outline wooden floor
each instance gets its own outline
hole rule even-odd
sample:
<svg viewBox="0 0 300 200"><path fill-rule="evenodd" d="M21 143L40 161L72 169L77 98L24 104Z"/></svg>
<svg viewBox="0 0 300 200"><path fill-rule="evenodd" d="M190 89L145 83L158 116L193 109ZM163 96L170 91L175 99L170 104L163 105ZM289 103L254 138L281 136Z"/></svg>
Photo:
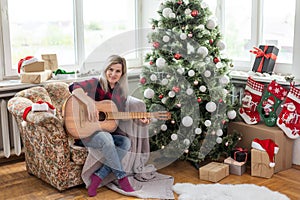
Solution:
<svg viewBox="0 0 300 200"><path fill-rule="evenodd" d="M6 200L10 199L27 200L32 200L36 199L40 200L45 199L50 200L54 199L59 200L80 200L84 199L119 200L132 200L139 199L121 195L106 188L99 188L98 193L96 197L90 198L87 195L87 191L83 185L67 190L63 192L59 192L51 186L28 174L26 171L24 161L10 164L0 165L0 199ZM241 176L230 175L219 182L221 183L229 184L252 183L265 186L272 190L281 192L287 195L293 200L300 200L300 166L293 166L293 168L277 173L270 179L254 177L250 176L249 171ZM188 182L196 184L203 183L208 185L209 182L199 180L198 170L188 162L180 161L176 161L176 162L158 172L171 175L175 178L175 183L180 182ZM176 193L175 195L177 199Z"/></svg>

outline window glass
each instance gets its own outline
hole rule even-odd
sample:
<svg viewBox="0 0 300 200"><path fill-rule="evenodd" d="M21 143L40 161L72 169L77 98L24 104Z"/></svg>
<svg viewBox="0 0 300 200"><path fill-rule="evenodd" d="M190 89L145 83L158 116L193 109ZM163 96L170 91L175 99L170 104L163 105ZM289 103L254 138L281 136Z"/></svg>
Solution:
<svg viewBox="0 0 300 200"><path fill-rule="evenodd" d="M244 1L236 0L227 0L225 3L225 23L224 29L225 33L224 34L226 46L226 50L229 58L234 60L245 61L250 61L250 57L249 50L252 49L251 42L251 8L252 0L242 0Z"/></svg>
<svg viewBox="0 0 300 200"><path fill-rule="evenodd" d="M16 0L8 0L8 7L10 32L11 50L13 69L17 69L17 63L22 58L31 55L40 58L43 53L56 53L58 58L59 65L74 64L75 60L74 49L73 1L74 0L53 0L49 1L45 0L28 0L24 1Z"/></svg>
<svg viewBox="0 0 300 200"><path fill-rule="evenodd" d="M275 3L271 0L264 0L263 15L263 44L274 45L280 49L278 55L276 62L285 63L292 63L294 30L295 6L296 0L285 0L283 6L283 3Z"/></svg>
<svg viewBox="0 0 300 200"><path fill-rule="evenodd" d="M85 50L86 57L100 45L105 42L111 38L118 39L117 35L126 32L135 30L135 1L131 0L112 0L108 1L90 0L84 0L83 3L84 34ZM117 45L122 45L122 41Z"/></svg>

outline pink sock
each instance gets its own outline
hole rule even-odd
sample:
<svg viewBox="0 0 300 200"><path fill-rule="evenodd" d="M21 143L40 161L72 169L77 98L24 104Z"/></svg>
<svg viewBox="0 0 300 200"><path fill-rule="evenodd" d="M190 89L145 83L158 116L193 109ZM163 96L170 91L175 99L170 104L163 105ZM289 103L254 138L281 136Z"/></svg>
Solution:
<svg viewBox="0 0 300 200"><path fill-rule="evenodd" d="M122 189L126 192L134 192L134 190L131 185L128 179L128 177L125 177L120 179L119 178L118 182L121 188Z"/></svg>
<svg viewBox="0 0 300 200"><path fill-rule="evenodd" d="M91 180L91 182L88 188L88 194L91 198L92 197L97 195L97 189L100 184L102 181L102 179L96 175L94 174L92 174L90 178Z"/></svg>

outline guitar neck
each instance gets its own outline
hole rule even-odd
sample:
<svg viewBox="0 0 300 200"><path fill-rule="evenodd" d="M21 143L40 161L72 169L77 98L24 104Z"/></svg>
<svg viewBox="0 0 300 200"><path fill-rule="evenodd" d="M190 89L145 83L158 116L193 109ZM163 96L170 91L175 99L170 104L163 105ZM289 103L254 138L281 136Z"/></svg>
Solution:
<svg viewBox="0 0 300 200"><path fill-rule="evenodd" d="M145 112L105 112L107 121L108 120L110 120L117 119L115 120L122 119L134 119L151 118L155 118L155 113Z"/></svg>

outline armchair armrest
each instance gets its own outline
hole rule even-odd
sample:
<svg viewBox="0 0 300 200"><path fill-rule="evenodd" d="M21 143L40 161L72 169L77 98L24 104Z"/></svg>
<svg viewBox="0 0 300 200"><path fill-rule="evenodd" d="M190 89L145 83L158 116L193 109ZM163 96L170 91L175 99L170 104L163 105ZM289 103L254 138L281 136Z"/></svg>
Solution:
<svg viewBox="0 0 300 200"><path fill-rule="evenodd" d="M32 101L26 98L22 97L12 97L8 102L7 107L10 113L13 115L17 118L22 118L24 110L28 107L32 105Z"/></svg>

